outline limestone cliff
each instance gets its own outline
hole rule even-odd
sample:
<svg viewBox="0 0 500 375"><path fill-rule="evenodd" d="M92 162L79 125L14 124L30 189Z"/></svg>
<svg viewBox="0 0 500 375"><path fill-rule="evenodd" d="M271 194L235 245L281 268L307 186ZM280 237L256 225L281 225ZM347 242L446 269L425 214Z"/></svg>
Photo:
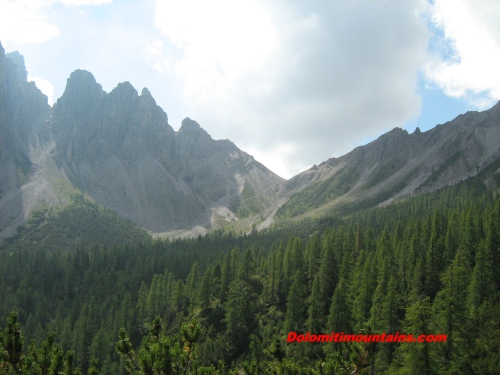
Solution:
<svg viewBox="0 0 500 375"><path fill-rule="evenodd" d="M169 125L167 115L145 87L140 93L128 82L120 83L109 93L105 92L89 71L77 70L70 75L64 92L51 109L46 98L27 77L23 57L17 53L6 54L0 44L0 240L13 235L34 209L42 207L64 206L72 193L82 193L154 233L196 234L223 227L246 231L254 224L264 227L272 223L276 211L279 218L291 218L327 214L350 207L358 209L388 204L413 195L435 190L479 174L489 188L498 189L500 184L500 103L485 112L469 112L426 132L416 131L412 134L397 128L339 158L330 159L285 181L227 140L214 140L196 121L186 118L177 132Z"/></svg>
<svg viewBox="0 0 500 375"><path fill-rule="evenodd" d="M27 82L27 74L22 56L18 52L6 54L0 43L0 243L3 238L15 234L17 227L23 224L25 219L36 205L45 199L49 199L50 193L45 190L43 186L32 183L34 173L37 171L37 165L32 156L32 150L38 142L46 142L48 134L45 124L49 117L50 108L47 102L47 97L40 92L33 82Z"/></svg>
<svg viewBox="0 0 500 375"><path fill-rule="evenodd" d="M228 141L215 141L193 120L186 118L177 132L169 125L167 115L156 103L147 89L143 89L140 96L129 82L121 83L109 93L105 93L89 71L75 71L70 76L64 93L54 106L52 124L53 135L57 145L58 161L72 182L82 191L87 193L94 199L153 232L162 232L178 229L187 229L197 226L208 228L214 224L214 216L219 207L229 208L230 202L237 210L245 197L242 192L252 191L255 196L252 209L245 214L260 216L261 212L274 204L273 190L268 189L282 182L280 178Z"/></svg>

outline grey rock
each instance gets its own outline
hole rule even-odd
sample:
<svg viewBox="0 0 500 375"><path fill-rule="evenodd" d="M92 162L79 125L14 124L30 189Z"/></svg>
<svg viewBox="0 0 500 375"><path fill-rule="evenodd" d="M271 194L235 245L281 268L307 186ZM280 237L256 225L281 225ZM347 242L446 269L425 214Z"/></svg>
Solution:
<svg viewBox="0 0 500 375"><path fill-rule="evenodd" d="M370 201L375 205L382 206L415 195L436 190L449 185L455 184L477 174L500 159L500 102L490 109L482 112L467 112L451 121L424 132L417 128L413 134L409 134L403 129L395 128L367 145L359 147L339 158L333 158L292 178L282 185L279 195L286 204L293 204L294 197L298 192L302 192L302 203L314 211L325 213L335 211L336 207L357 202ZM329 197L319 196L314 187L324 183L323 190L334 185L347 186L347 188ZM356 175L348 184L344 184L352 175ZM489 188L499 188L490 183Z"/></svg>
<svg viewBox="0 0 500 375"><path fill-rule="evenodd" d="M271 185L280 184L283 180L228 141L216 141L196 122L188 118L184 119L178 133L169 125L167 115L155 102L148 90L144 88L140 96L129 82L121 83L107 95L89 72L75 71L69 78L65 92L54 107L52 127L58 153L58 160L73 184L99 202L131 219L143 227L154 232L162 232L178 229L188 229L196 226L211 227L213 209L220 206L228 206L230 201L240 201L243 185L247 184L258 193L262 208L268 208L274 204L275 200L270 192L265 192Z"/></svg>
<svg viewBox="0 0 500 375"><path fill-rule="evenodd" d="M35 208L67 204L69 195L76 192L85 193L93 199L154 233L175 231L196 234L219 228L229 223L241 222L240 229L249 230L253 223L260 222L259 229L270 225L279 207L284 205L284 209L297 202L307 209L300 215L330 213L342 205L369 201L371 205L383 205L459 182L484 170L500 160L500 103L485 112L469 112L423 133L418 127L413 134L397 128L339 158L332 158L285 181L227 140L215 140L194 120L186 117L177 133L168 122L168 116L157 104L147 88L143 88L140 95L129 82L121 83L107 94L89 71L77 70L70 75L64 92L51 109L46 98L34 83L28 81L23 57L15 52L6 55L0 43L0 241L14 234ZM490 189L498 189L495 177L484 182Z"/></svg>
<svg viewBox="0 0 500 375"><path fill-rule="evenodd" d="M34 188L34 185L29 185L37 166L32 157L31 152L33 145L46 142L48 133L45 125L50 113L50 108L47 102L47 97L38 90L34 83L26 81L27 75L23 57L17 52L6 54L0 43L0 242L6 237L15 234L18 226L23 224L25 219L36 204L47 196L43 187ZM37 193L35 197L28 197L33 188Z"/></svg>

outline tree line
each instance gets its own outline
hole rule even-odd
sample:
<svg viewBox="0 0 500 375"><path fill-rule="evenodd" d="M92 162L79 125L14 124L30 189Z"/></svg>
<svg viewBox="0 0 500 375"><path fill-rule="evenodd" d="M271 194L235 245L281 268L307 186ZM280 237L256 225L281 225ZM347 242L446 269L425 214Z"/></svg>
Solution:
<svg viewBox="0 0 500 375"><path fill-rule="evenodd" d="M384 208L372 209L314 221L306 221L240 236L222 232L192 239L171 241L147 241L137 244L79 247L71 251L48 249L5 251L0 254L0 315L8 318L2 341L7 339L21 322L28 346L24 347L23 358L32 358L35 353L57 350L58 374L77 367L86 373L207 374L245 373L250 374L349 374L362 372L376 374L494 374L500 367L500 293L500 198L476 183L464 183ZM290 331L301 333L362 333L447 334L446 343L285 343ZM8 352L4 344L0 374L7 372Z"/></svg>

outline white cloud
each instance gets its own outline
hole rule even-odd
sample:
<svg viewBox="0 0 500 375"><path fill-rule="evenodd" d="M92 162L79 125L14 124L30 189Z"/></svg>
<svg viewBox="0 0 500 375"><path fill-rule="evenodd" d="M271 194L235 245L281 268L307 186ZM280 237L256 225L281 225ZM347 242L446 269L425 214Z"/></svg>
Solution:
<svg viewBox="0 0 500 375"><path fill-rule="evenodd" d="M179 2L157 0L156 23L166 39L174 43L181 57L171 60L172 67L185 82L185 102L189 110L188 116L197 120L215 138L229 138L244 150L260 150L261 162L287 177L299 172L304 168L350 151L360 139L372 137L395 126L400 126L419 113L421 100L417 93L418 72L426 58L427 33L425 20L420 13L425 6L424 1L390 2L330 2L248 1L242 2L222 1L212 2L201 1Z"/></svg>
<svg viewBox="0 0 500 375"><path fill-rule="evenodd" d="M100 5L112 3L112 0L59 0L59 2L63 3L63 4L76 6L89 5Z"/></svg>
<svg viewBox="0 0 500 375"><path fill-rule="evenodd" d="M449 55L443 55L436 54L425 70L427 79L436 84L448 95L457 98L463 98L480 109L484 109L490 106L500 98L500 25L498 21L500 17L500 3L496 1L479 1L469 2L462 0L436 0L432 8L432 21L437 28L442 30L444 42L449 44L450 48Z"/></svg>
<svg viewBox="0 0 500 375"><path fill-rule="evenodd" d="M268 14L258 2L243 0L237 2L230 0L216 0L212 1L196 0L180 1L157 1L155 21L161 32L169 38L182 53L182 57L177 61L175 69L180 76L184 77L186 84L185 89L187 95L199 97L209 97L222 90L245 71L259 67L273 49L276 42L275 32Z"/></svg>
<svg viewBox="0 0 500 375"><path fill-rule="evenodd" d="M146 60L156 71L161 72L170 65L168 59L163 57L164 47L164 43L160 40L157 39L147 44L145 49L143 52L143 56Z"/></svg>
<svg viewBox="0 0 500 375"><path fill-rule="evenodd" d="M45 15L45 11L52 5L57 2L73 6L110 4L113 0L0 0L0 40L5 43L12 42L16 44L36 44L46 42L52 38L60 35L60 29Z"/></svg>
<svg viewBox="0 0 500 375"><path fill-rule="evenodd" d="M464 13L472 20L464 28L473 30L480 24L484 33L473 36L490 43L491 51L496 50L500 34L493 2L478 2L478 8L472 12L470 3L455 2L459 9L448 9L448 4L439 0L429 5L427 0L387 1L295 1L241 0L187 1L155 0L154 19L151 13L151 4L146 2L115 2L109 7L80 9L68 5L97 5L106 1L80 0L54 0L12 1L0 0L0 40L6 40L3 34L38 43L60 35L42 47L34 45L23 48L30 74L54 83L56 96L64 91L65 78L75 69L89 69L108 92L119 82L129 80L139 90L146 85L176 127L187 116L198 121L215 139L228 138L272 169L287 177L328 158L348 152L362 140L370 139L417 116L422 102L418 92L418 74L429 58L427 50L430 32L443 29L444 37L439 40L451 53L434 56L425 77L451 95L464 95L475 100L490 100L496 90L497 74L491 66L499 66L494 54L486 55L483 48L472 53L473 42L468 40L449 12ZM7 26L3 20L18 19L32 19L25 37L21 26ZM428 8L435 17L433 29L428 29L429 18L421 13ZM474 72L474 64L481 64L483 72ZM486 71L491 79L475 77ZM481 56L474 61L474 53Z"/></svg>
<svg viewBox="0 0 500 375"><path fill-rule="evenodd" d="M48 104L51 105L55 102L53 97L54 91L54 86L48 81L44 79L37 77L28 77L28 81L34 81L36 85L48 98Z"/></svg>
<svg viewBox="0 0 500 375"><path fill-rule="evenodd" d="M283 162L292 157L299 151L295 149L294 145L281 143L277 140L275 147L271 151L265 152L258 146L254 148L251 147L243 150L254 157L258 161L265 164L266 167L271 169L272 171L280 176L289 176L289 167ZM308 165L299 165L299 169L305 169Z"/></svg>
<svg viewBox="0 0 500 375"><path fill-rule="evenodd" d="M0 0L0 40L7 43L12 42L17 44L34 43L43 43L55 36L59 36L59 29L48 20L44 15L40 13L39 8L44 5L44 1L18 1Z"/></svg>

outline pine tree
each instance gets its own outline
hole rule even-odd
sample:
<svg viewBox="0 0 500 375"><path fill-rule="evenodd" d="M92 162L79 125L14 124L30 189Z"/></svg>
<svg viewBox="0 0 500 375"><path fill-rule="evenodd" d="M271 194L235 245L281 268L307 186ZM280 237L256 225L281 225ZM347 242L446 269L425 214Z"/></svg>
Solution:
<svg viewBox="0 0 500 375"><path fill-rule="evenodd" d="M213 273L211 268L208 268L205 272L202 278L201 282L201 286L199 294L198 299L201 303L202 309L208 309L210 301L213 291Z"/></svg>
<svg viewBox="0 0 500 375"><path fill-rule="evenodd" d="M453 262L442 276L443 287L436 297L433 307L436 318L435 331L439 333L444 332L447 336L447 340L445 344L438 347L441 357L440 365L442 366L442 373L467 373L471 371L470 367L469 354L471 350L470 333L472 330L470 326L466 306L467 289L470 278L470 273L469 264L467 258L467 253L464 249L459 249Z"/></svg>
<svg viewBox="0 0 500 375"><path fill-rule="evenodd" d="M320 266L321 250L321 246L320 239L318 234L314 234L307 243L306 250L306 255L308 263L308 267L307 270L308 274L308 278L312 288L312 283L315 277L319 270Z"/></svg>
<svg viewBox="0 0 500 375"><path fill-rule="evenodd" d="M335 332L352 332L352 323L351 308L349 302L349 291L347 283L343 277L341 277L332 297L328 319L328 330Z"/></svg>
<svg viewBox="0 0 500 375"><path fill-rule="evenodd" d="M396 354L399 354L399 360L392 363L389 373L392 374L417 375L431 375L438 374L434 360L431 351L431 343L423 342L424 343L414 342L405 342L400 344ZM431 334L431 327L432 309L429 296L418 300L408 307L406 311L405 328L405 333L412 335L415 340L422 334Z"/></svg>
<svg viewBox="0 0 500 375"><path fill-rule="evenodd" d="M229 287L230 282L233 280L233 276L231 264L231 254L227 253L224 258L221 269L221 283L220 298L222 302L226 301L226 299Z"/></svg>
<svg viewBox="0 0 500 375"><path fill-rule="evenodd" d="M243 260L240 267L240 271L239 273L242 279L246 281L250 281L251 276L254 271L254 260L250 248L247 248L243 256Z"/></svg>
<svg viewBox="0 0 500 375"><path fill-rule="evenodd" d="M471 316L475 315L478 309L488 296L494 295L495 288L494 269L492 255L487 246L487 242L483 238L480 242L476 256L474 269L471 278L467 291L467 305Z"/></svg>
<svg viewBox="0 0 500 375"><path fill-rule="evenodd" d="M192 266L187 278L186 283L186 292L192 312L197 301L197 297L196 292L198 289L200 281L200 273L199 266L197 261L195 261Z"/></svg>
<svg viewBox="0 0 500 375"><path fill-rule="evenodd" d="M232 356L237 357L249 346L249 337L254 327L255 322L254 313L255 309L254 302L254 298L252 294L251 286L246 282L238 278L230 283L227 301L224 306L226 311L224 321L226 325L226 333L231 349Z"/></svg>
<svg viewBox="0 0 500 375"><path fill-rule="evenodd" d="M119 339L115 346L116 350L123 360L127 371L133 374L158 375L178 375L186 373L188 363L186 363L192 350L192 346L200 334L192 333L193 342L188 342L188 355L184 354L177 340L173 337L163 335L163 326L159 316L153 320L150 327L148 336L142 340L140 348L136 351L133 348L132 343L125 330L121 329L119 335ZM187 328L188 333L189 335L189 328Z"/></svg>
<svg viewBox="0 0 500 375"><path fill-rule="evenodd" d="M442 268L442 258L444 251L442 231L442 219L440 214L436 211L432 217L431 232L425 262L425 290L427 295L429 295L433 300L441 286L440 287L439 275Z"/></svg>
<svg viewBox="0 0 500 375"><path fill-rule="evenodd" d="M318 333L322 332L322 328L324 325L323 317L324 319L324 302L325 302L322 298L320 287L320 278L318 274L314 279L312 290L311 294L308 300L308 316L307 320L306 325L309 331L313 333Z"/></svg>
<svg viewBox="0 0 500 375"><path fill-rule="evenodd" d="M304 327L304 313L306 304L304 303L305 291L305 286L303 276L301 271L297 270L294 277L287 300L287 308L285 318L285 332L297 331L301 331Z"/></svg>
<svg viewBox="0 0 500 375"><path fill-rule="evenodd" d="M357 330L361 329L363 325L369 318L373 296L376 286L376 277L378 270L374 265L375 263L373 254L366 254L366 251L360 254L354 271L351 276L352 277L351 288L351 295L353 299L352 308L352 314L353 318L356 323L354 329Z"/></svg>
<svg viewBox="0 0 500 375"><path fill-rule="evenodd" d="M38 349L32 341L26 353L24 351L24 339L21 332L21 326L17 318L17 313L12 312L6 320L6 326L3 332L0 332L0 374L5 375L17 374L22 375L26 374L47 375L63 374L64 375L77 375L81 373L79 368L75 366L74 355L74 351L69 351L65 354L60 345L55 343L53 331L49 333L44 341Z"/></svg>
<svg viewBox="0 0 500 375"><path fill-rule="evenodd" d="M326 237L323 243L323 249L321 258L321 262L319 270L319 284L321 295L321 299L323 307L323 313L326 317L328 310L331 298L337 285L339 277L339 272L337 263L335 259L334 248L330 245L331 241L328 241Z"/></svg>
<svg viewBox="0 0 500 375"><path fill-rule="evenodd" d="M4 331L0 333L0 343L2 347L2 368L6 368L6 374L12 373L23 374L23 368L25 355L23 352L23 347L24 341L21 332L21 326L17 319L17 313L11 313L7 319Z"/></svg>

